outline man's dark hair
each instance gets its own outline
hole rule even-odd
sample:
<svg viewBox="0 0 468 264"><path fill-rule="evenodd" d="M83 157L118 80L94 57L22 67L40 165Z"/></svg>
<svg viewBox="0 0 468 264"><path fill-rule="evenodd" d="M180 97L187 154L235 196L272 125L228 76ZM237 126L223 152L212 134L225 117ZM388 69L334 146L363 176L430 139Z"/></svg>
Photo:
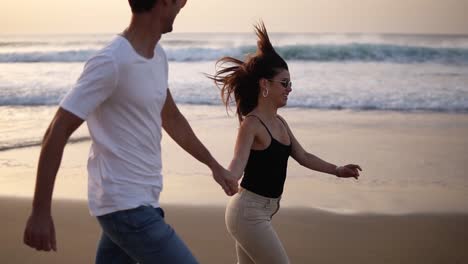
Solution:
<svg viewBox="0 0 468 264"><path fill-rule="evenodd" d="M158 0L128 0L130 7L131 7L132 13L142 13L150 11L154 6Z"/></svg>

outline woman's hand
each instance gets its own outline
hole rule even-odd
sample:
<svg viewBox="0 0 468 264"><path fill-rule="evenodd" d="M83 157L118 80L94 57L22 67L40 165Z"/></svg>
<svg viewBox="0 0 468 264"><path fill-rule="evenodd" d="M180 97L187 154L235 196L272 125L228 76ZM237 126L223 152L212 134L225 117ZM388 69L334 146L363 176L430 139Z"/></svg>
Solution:
<svg viewBox="0 0 468 264"><path fill-rule="evenodd" d="M349 164L348 165L342 166L337 167L336 172L336 176L340 178L350 178L352 177L356 179L360 176L359 171L362 171L361 167L359 165Z"/></svg>
<svg viewBox="0 0 468 264"><path fill-rule="evenodd" d="M215 180L223 189L228 196L232 196L238 192L238 180L227 170L218 164L217 165L213 167L212 171L213 175L213 177Z"/></svg>

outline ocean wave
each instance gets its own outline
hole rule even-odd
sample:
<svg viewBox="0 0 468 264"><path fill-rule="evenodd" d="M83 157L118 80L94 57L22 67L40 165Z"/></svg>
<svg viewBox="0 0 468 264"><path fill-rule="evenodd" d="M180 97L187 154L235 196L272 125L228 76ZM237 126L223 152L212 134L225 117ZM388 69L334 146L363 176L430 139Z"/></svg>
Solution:
<svg viewBox="0 0 468 264"><path fill-rule="evenodd" d="M0 63L26 63L49 62L84 62L97 52L99 50L89 49L87 50L80 50L60 51L56 51L38 52L40 51L32 52L20 52L0 53Z"/></svg>
<svg viewBox="0 0 468 264"><path fill-rule="evenodd" d="M415 47L411 46L385 45L362 44L352 44L348 45L328 45L306 46L297 46L279 47L278 52L287 59L292 60L323 61L354 61L377 62L415 63L431 62L435 62L453 64L468 64L468 49L444 48Z"/></svg>
<svg viewBox="0 0 468 264"><path fill-rule="evenodd" d="M334 110L372 111L386 111L409 112L421 111L422 112L437 112L460 113L468 113L468 105L464 98L441 99L436 101L416 100L406 100L402 97L399 103L389 103L383 98L378 102L371 103L363 101L351 101L347 103L337 103L336 101L324 99L312 102L306 99L302 100L297 98L288 102L288 107L305 108L313 109ZM22 97L18 96L13 98L4 97L0 97L0 106L51 106L58 105L61 99L62 95L57 95L51 94L49 95L26 96ZM195 105L220 105L221 103L217 97L196 97L185 95L178 95L175 99L177 103Z"/></svg>
<svg viewBox="0 0 468 264"><path fill-rule="evenodd" d="M395 45L379 44L347 44L345 45L296 45L280 46L276 48L279 54L286 60L310 61L325 62L345 62L349 61L376 62L411 63L423 63L430 62L446 64L460 64L464 65L468 64L468 49L458 48L439 48ZM24 63L43 62L84 62L97 52L97 49L81 49L83 50L48 51L6 52L0 53L0 63L16 63L20 62ZM230 56L241 58L247 54L255 52L255 46L242 46L235 48L218 48L196 47L174 48L169 45L165 45L166 51L169 61L187 62L208 61L213 61L225 56Z"/></svg>
<svg viewBox="0 0 468 264"><path fill-rule="evenodd" d="M363 111L383 111L406 112L416 112L439 113L468 113L468 106L459 105L435 106L434 107L421 105L419 106L402 104L398 106L391 106L383 104L382 105L366 104L360 104L362 105L354 104L345 104L341 105L333 103L327 102L316 104L309 104L301 102L295 102L293 103L288 103L288 107L295 108L302 108L320 110L340 110ZM177 100L177 103L192 105L220 105L220 102L205 102L201 103L192 101ZM232 108L234 111L235 109L233 106Z"/></svg>
<svg viewBox="0 0 468 264"><path fill-rule="evenodd" d="M42 139L38 139L36 140L26 141L20 142L14 143L16 142L6 143L0 144L0 152L9 150L25 148L40 146L42 143ZM77 143L85 141L89 141L91 138L88 136L83 136L81 137L73 137L68 140L68 143Z"/></svg>
<svg viewBox="0 0 468 264"><path fill-rule="evenodd" d="M6 41L8 42L2 41L4 42L0 42L0 47L23 47L36 46L40 46L49 45L50 43L43 41Z"/></svg>

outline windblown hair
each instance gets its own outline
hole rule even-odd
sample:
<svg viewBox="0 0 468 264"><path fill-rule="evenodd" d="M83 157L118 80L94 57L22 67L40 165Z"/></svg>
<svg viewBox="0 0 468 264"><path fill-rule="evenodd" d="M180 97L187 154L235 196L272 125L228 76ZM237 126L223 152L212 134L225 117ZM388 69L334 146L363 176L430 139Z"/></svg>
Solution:
<svg viewBox="0 0 468 264"><path fill-rule="evenodd" d="M269 39L264 23L261 21L256 25L254 25L255 32L258 37L256 54L247 54L245 62L232 57L224 57L218 60L216 64L217 69L215 75L208 75L208 78L212 79L221 91L221 99L228 110L233 94L236 104L236 113L240 123L257 105L260 91L259 82L261 78L271 79L281 71L288 68L286 63L275 51ZM224 67L225 64L230 64L232 66Z"/></svg>
<svg viewBox="0 0 468 264"><path fill-rule="evenodd" d="M147 12L151 10L154 6L158 0L128 0L130 6L133 14L135 14Z"/></svg>

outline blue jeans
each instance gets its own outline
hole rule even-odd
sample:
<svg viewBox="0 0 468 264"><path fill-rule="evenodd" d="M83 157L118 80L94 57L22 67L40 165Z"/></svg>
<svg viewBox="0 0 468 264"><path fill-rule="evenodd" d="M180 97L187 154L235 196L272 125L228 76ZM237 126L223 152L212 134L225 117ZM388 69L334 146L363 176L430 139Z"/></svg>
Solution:
<svg viewBox="0 0 468 264"><path fill-rule="evenodd" d="M103 232L98 247L96 258L96 264L105 264L109 263L116 264L138 263L143 264L156 263L160 264L168 263L193 264L198 263L188 248L171 227L164 220L164 211L160 208L154 208L150 206L141 206L134 209L119 211L97 217Z"/></svg>

